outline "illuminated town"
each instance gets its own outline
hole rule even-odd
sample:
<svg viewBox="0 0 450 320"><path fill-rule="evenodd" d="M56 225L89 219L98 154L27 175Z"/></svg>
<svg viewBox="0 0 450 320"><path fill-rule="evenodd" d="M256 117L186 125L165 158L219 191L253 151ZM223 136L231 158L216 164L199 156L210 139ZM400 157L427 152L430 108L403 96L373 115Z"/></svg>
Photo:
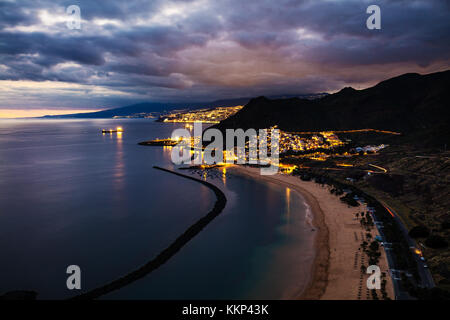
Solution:
<svg viewBox="0 0 450 320"><path fill-rule="evenodd" d="M167 122L190 123L194 122L213 123L218 123L223 120L233 115L244 107L240 105L239 106L223 107L212 108L206 109L200 109L193 111L186 112L184 111L179 111L171 113L161 116L160 121Z"/></svg>
<svg viewBox="0 0 450 320"><path fill-rule="evenodd" d="M290 173L298 166L290 163L283 163L283 160L298 160L305 159L317 161L325 161L330 158L349 158L355 156L363 156L376 154L380 150L389 146L382 144L378 146L369 145L362 147L350 148L348 147L338 153L336 149L347 145L347 143L340 140L338 136L332 131L326 131L314 134L311 136L303 136L299 133L294 134L289 132L280 131L280 141L279 145L280 161L279 167L281 173ZM203 159L203 152L206 146L202 144L200 137L192 137L188 140L182 137L162 138L151 140L140 144L171 147L178 145L190 149L192 155L201 153ZM233 163L238 159L236 146L234 152L225 150L223 153L223 162L215 164L222 165ZM246 141L245 154L245 159L257 161L258 159L250 158L249 151L249 141ZM336 167L353 167L353 165L341 162L335 162ZM269 151L270 153L271 136L269 135L267 141ZM264 147L261 143L258 147ZM276 128L276 126L269 129L270 130Z"/></svg>
<svg viewBox="0 0 450 320"><path fill-rule="evenodd" d="M139 113L134 113L127 115L118 116L118 115L111 117L114 119L136 119L140 118L151 119L155 119L158 115L160 113L156 112L143 112Z"/></svg>
<svg viewBox="0 0 450 320"><path fill-rule="evenodd" d="M379 151L389 146L385 144L358 146L347 139L341 139L337 134L352 134L371 133L397 135L401 133L371 129L357 129L355 130L307 132L292 132L280 130L279 146L273 145L279 148L280 162L278 166L281 173L290 174L295 168L304 167L302 161L324 162L330 159L336 159L333 168L353 167L353 165L341 161L352 157L374 155ZM185 123L185 128L192 132L193 127L192 122L198 122L215 123L225 119L239 111L243 106L234 107L220 107L212 109L203 109L195 111L177 111L164 117L163 122L174 122ZM171 147L178 145L190 150L191 154L196 157L201 154L202 159L206 145L201 141L200 137L192 136L189 140L182 137L160 138L140 143L144 145ZM202 168L228 165L238 160L238 151L236 146L233 150L223 150L223 162L208 166L202 166ZM267 140L256 138L259 142L258 149L267 147L269 154L271 151L271 134L267 135ZM246 161L256 163L259 159L250 156L249 141L247 137L244 153ZM268 133L279 127L275 125L267 129ZM267 141L267 145L261 141Z"/></svg>
<svg viewBox="0 0 450 320"><path fill-rule="evenodd" d="M280 140L280 154L290 151L298 152L317 149L332 149L344 145L345 143L341 141L335 133L331 131L321 132L318 134L314 134L311 138L303 137L299 134L295 134L288 132L281 131Z"/></svg>

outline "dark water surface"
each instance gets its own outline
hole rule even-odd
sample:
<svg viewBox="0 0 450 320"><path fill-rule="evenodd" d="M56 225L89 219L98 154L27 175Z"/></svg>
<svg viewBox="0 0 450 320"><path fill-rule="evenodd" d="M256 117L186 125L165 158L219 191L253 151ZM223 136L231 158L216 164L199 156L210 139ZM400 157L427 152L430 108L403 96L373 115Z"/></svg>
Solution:
<svg viewBox="0 0 450 320"><path fill-rule="evenodd" d="M153 164L171 168L170 149L139 146L137 142L158 137L167 137L178 126L134 119L130 120L0 120L0 293L12 290L36 290L39 298L67 298L77 293L66 288L66 267L73 264L80 265L82 272L82 290L88 290L106 283L131 271L150 260L188 227L211 209L215 200L212 191L198 183L153 169ZM112 299L283 298L289 297L304 286L308 278L313 257L311 228L307 222L307 210L301 197L289 189L220 171L216 178L211 178L226 191L228 203L224 212L166 264L145 278L104 297ZM100 134L99 129L123 126L124 134Z"/></svg>

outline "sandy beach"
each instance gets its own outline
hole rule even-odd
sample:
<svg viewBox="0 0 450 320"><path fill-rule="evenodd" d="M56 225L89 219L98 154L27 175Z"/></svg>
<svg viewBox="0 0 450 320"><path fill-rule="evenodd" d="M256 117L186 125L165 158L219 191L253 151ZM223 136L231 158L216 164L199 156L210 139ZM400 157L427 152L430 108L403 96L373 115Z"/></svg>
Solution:
<svg viewBox="0 0 450 320"><path fill-rule="evenodd" d="M315 240L316 256L312 267L310 283L306 290L292 299L355 300L362 300L373 299L366 285L368 275L361 273L361 265L368 266L368 259L359 248L361 243L365 238L366 232L355 217L355 213L365 211L366 207L350 207L340 201L338 197L330 193L328 185L323 187L311 181L303 181L297 177L281 174L265 176L260 174L260 169L234 165L232 169L237 173L247 175L253 178L287 187L301 194L310 207L314 215L313 224L317 231ZM394 299L392 282L388 270L387 259L384 251L381 247L381 256L378 266L387 276L387 283L386 288L389 298ZM373 237L379 234L374 227L371 232ZM377 296L382 297L379 291Z"/></svg>

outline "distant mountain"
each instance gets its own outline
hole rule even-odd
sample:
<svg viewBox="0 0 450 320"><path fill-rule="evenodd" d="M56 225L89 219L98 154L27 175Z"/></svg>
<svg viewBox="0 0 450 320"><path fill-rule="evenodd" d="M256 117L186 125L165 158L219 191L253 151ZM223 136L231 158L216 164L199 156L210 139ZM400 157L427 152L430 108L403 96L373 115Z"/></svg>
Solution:
<svg viewBox="0 0 450 320"><path fill-rule="evenodd" d="M60 115L45 116L42 118L110 118L117 117L138 116L141 114L158 114L177 109L196 109L203 108L224 107L229 106L244 105L249 102L252 98L246 97L247 98L226 99L207 102L197 102L175 103L164 103L152 102L135 104L123 107L94 112ZM274 96L270 98L291 97L301 97L307 99L312 99L324 96L327 93L321 93L319 94L306 94L296 95Z"/></svg>
<svg viewBox="0 0 450 320"><path fill-rule="evenodd" d="M94 112L79 113L73 114L44 116L43 118L112 118L116 116L120 117L143 113L150 113L159 112L173 108L177 108L175 105L171 105L160 103L140 103L118 108L117 108Z"/></svg>
<svg viewBox="0 0 450 320"><path fill-rule="evenodd" d="M362 90L356 90L352 88L345 88L338 92L315 100L309 100L296 98L272 100L264 97L260 97L253 99L240 111L217 125L218 129L233 128L267 128L273 125L277 125L282 129L292 131L310 131L360 129L371 128L375 129L395 131L403 133L411 139L420 138L424 143L429 142L435 144L446 143L449 137L450 101L449 85L450 81L450 70L442 72L424 75L410 73L383 81L373 87Z"/></svg>

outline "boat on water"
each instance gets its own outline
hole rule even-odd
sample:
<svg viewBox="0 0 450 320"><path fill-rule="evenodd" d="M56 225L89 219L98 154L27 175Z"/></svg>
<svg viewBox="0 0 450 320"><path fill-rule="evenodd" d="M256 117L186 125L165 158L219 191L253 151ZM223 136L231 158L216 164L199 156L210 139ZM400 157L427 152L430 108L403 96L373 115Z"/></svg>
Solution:
<svg viewBox="0 0 450 320"><path fill-rule="evenodd" d="M102 129L102 133L122 133L123 131L122 127L118 127L115 129Z"/></svg>

